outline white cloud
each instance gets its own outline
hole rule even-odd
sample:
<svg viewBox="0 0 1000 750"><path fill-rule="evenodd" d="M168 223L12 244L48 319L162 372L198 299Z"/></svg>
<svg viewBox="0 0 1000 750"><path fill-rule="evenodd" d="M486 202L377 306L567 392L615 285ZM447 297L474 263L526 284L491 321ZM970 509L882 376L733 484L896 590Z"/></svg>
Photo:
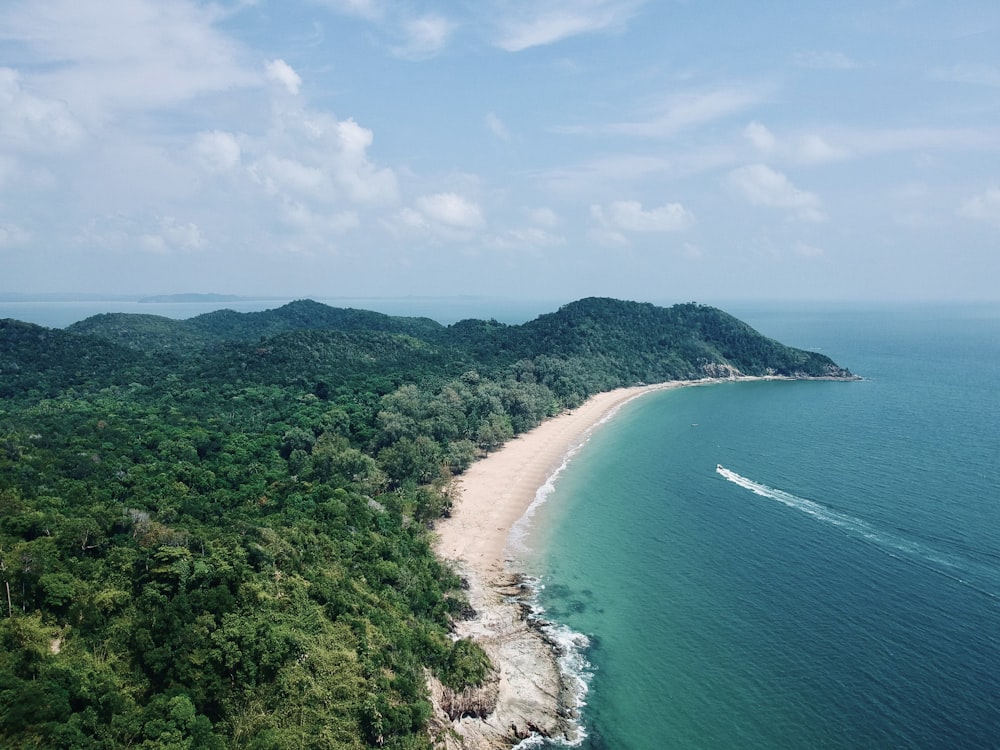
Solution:
<svg viewBox="0 0 1000 750"><path fill-rule="evenodd" d="M848 155L843 149L833 147L821 136L817 134L806 134L800 138L794 146L793 157L797 162L808 164L824 163L844 158Z"/></svg>
<svg viewBox="0 0 1000 750"><path fill-rule="evenodd" d="M298 94L302 83L302 79L290 65L280 58L267 62L265 66L267 78L281 85L290 93L294 95Z"/></svg>
<svg viewBox="0 0 1000 750"><path fill-rule="evenodd" d="M246 237L257 246L266 238L266 246L276 253L291 252L301 254L330 253L330 237L363 226L378 226L371 221L379 211L398 203L398 185L395 171L375 164L368 155L375 135L352 119L339 120L330 113L299 106L299 101L281 97L272 106L272 120L256 133L213 131L198 133L190 150L192 165L204 171L203 195L207 202L227 203L231 210L226 218L230 226L212 231L219 244L232 243ZM146 246L156 250L155 238L165 233L149 231ZM251 214L240 221L232 221L239 212Z"/></svg>
<svg viewBox="0 0 1000 750"><path fill-rule="evenodd" d="M499 139L505 141L509 141L511 136L504 122L494 113L490 111L485 118L485 123L490 132Z"/></svg>
<svg viewBox="0 0 1000 750"><path fill-rule="evenodd" d="M313 2L342 14L357 17L370 22L377 35L385 40L384 48L396 57L408 60L423 60L439 54L447 45L459 27L458 21L439 13L414 14L410 3L391 2L380 0L313 0Z"/></svg>
<svg viewBox="0 0 1000 750"><path fill-rule="evenodd" d="M374 141L374 135L372 131L357 124L354 120L350 119L337 122L333 146L337 149L334 154L333 170L340 184L344 186L353 200L361 202L391 202L397 199L397 183L395 175L390 169L374 167L368 159L367 150Z"/></svg>
<svg viewBox="0 0 1000 750"><path fill-rule="evenodd" d="M859 68L859 64L842 52L836 51L810 51L798 53L793 57L795 65L805 68L833 70L847 70Z"/></svg>
<svg viewBox="0 0 1000 750"><path fill-rule="evenodd" d="M861 155L914 151L944 150L967 151L1000 151L1000 128L940 128L926 127L918 128L871 130L845 130L839 134L839 139L852 154Z"/></svg>
<svg viewBox="0 0 1000 750"><path fill-rule="evenodd" d="M958 210L959 215L970 218L1000 225L1000 188L992 187L980 194L973 196L963 203Z"/></svg>
<svg viewBox="0 0 1000 750"><path fill-rule="evenodd" d="M360 226L360 218L356 211L351 210L328 212L313 209L301 202L293 200L286 200L281 204L279 214L282 222L296 230L311 241L315 245L325 244L325 238L330 234L341 234Z"/></svg>
<svg viewBox="0 0 1000 750"><path fill-rule="evenodd" d="M424 218L450 228L464 230L472 230L477 229L483 225L484 221L481 208L474 202L456 193L448 192L421 196L415 202L417 208Z"/></svg>
<svg viewBox="0 0 1000 750"><path fill-rule="evenodd" d="M140 249L148 253L160 255L166 254L168 251L167 241L160 235L156 234L143 234L138 239L138 245Z"/></svg>
<svg viewBox="0 0 1000 750"><path fill-rule="evenodd" d="M594 209L600 209L600 206L592 206L592 213L599 223L597 227L591 228L588 232L588 236L594 241L602 245L613 247L624 247L629 245L629 241L625 234L610 228L605 224L602 216L595 214Z"/></svg>
<svg viewBox="0 0 1000 750"><path fill-rule="evenodd" d="M931 77L936 80L971 84L995 87L1000 87L1000 68L992 65L978 64L959 64L948 67L936 68L931 73Z"/></svg>
<svg viewBox="0 0 1000 750"><path fill-rule="evenodd" d="M144 251L156 254L165 254L174 251L190 251L200 249L206 244L200 228L194 223L180 223L173 217L168 216L159 219L159 231L155 233L144 233L138 237L138 245Z"/></svg>
<svg viewBox="0 0 1000 750"><path fill-rule="evenodd" d="M744 134L747 138L757 149L765 152L773 149L777 143L777 139L771 131L761 123L755 121L748 124L744 130Z"/></svg>
<svg viewBox="0 0 1000 750"><path fill-rule="evenodd" d="M656 148L653 154L614 153L579 164L538 171L532 178L548 189L561 194L585 196L607 188L609 182L625 183L630 191L637 182L653 179L658 180L678 180L732 166L741 160L740 154L728 145L712 144L704 148L683 148L672 151Z"/></svg>
<svg viewBox="0 0 1000 750"><path fill-rule="evenodd" d="M492 237L487 240L487 244L499 250L536 250L541 248L552 247L566 244L566 238L540 227L517 227L510 229L503 234Z"/></svg>
<svg viewBox="0 0 1000 750"><path fill-rule="evenodd" d="M642 0L522 0L514 3L505 3L502 10L503 15L500 25L497 46L508 51L515 52L538 46L550 44L581 34L620 30L631 19L638 7L642 4Z"/></svg>
<svg viewBox="0 0 1000 750"><path fill-rule="evenodd" d="M329 8L338 12L363 18L369 20L376 20L383 15L383 3L379 0L313 0L318 4Z"/></svg>
<svg viewBox="0 0 1000 750"><path fill-rule="evenodd" d="M474 201L456 192L443 192L422 195L415 199L412 206L405 207L395 213L391 220L382 222L395 236L412 238L418 236L450 242L470 242L486 224L481 207ZM496 245L498 241L493 239L486 242Z"/></svg>
<svg viewBox="0 0 1000 750"><path fill-rule="evenodd" d="M397 219L405 226L416 229L428 229L430 226L426 218L420 212L408 207L405 207L397 213Z"/></svg>
<svg viewBox="0 0 1000 750"><path fill-rule="evenodd" d="M573 126L558 128L557 132L576 134L605 134L653 138L664 138L671 137L685 130L730 116L760 103L766 98L765 88L753 85L737 87L726 87L709 90L683 92L669 97L666 102L658 107L645 119L612 123L596 126Z"/></svg>
<svg viewBox="0 0 1000 750"><path fill-rule="evenodd" d="M305 164L293 158L282 157L272 153L265 153L250 169L250 174L271 192L279 195L290 194L314 200L331 201L337 197L330 174L319 166Z"/></svg>
<svg viewBox="0 0 1000 750"><path fill-rule="evenodd" d="M456 23L442 16L434 15L425 16L408 19L402 22L400 30L403 36L403 42L392 48L393 53L401 58L418 60L434 56L444 48L456 27Z"/></svg>
<svg viewBox="0 0 1000 750"><path fill-rule="evenodd" d="M622 230L632 232L673 232L685 230L693 224L694 216L679 203L669 203L656 208L645 210L639 201L614 201L606 207L595 205L591 207L591 214L601 224L612 231Z"/></svg>
<svg viewBox="0 0 1000 750"><path fill-rule="evenodd" d="M72 239L73 244L86 251L93 250L104 250L119 251L128 249L131 245L134 235L136 222L128 217L118 214L107 216L89 218L86 222L75 234Z"/></svg>
<svg viewBox="0 0 1000 750"><path fill-rule="evenodd" d="M68 108L64 102L35 95L24 90L21 84L21 75L11 68L0 68L0 148L13 146L45 151L70 147L78 143L84 135L84 129Z"/></svg>
<svg viewBox="0 0 1000 750"><path fill-rule="evenodd" d="M681 248L681 251L684 256L690 259L699 259L704 257L704 252L699 246L689 242L684 242Z"/></svg>
<svg viewBox="0 0 1000 750"><path fill-rule="evenodd" d="M824 251L822 248L799 241L793 247L793 252L800 256L808 258L816 258L824 255Z"/></svg>
<svg viewBox="0 0 1000 750"><path fill-rule="evenodd" d="M808 133L782 140L761 123L754 121L747 125L743 132L745 136L757 150L775 157L802 164L818 164L845 158L849 155L846 149L832 146L823 136L815 133Z"/></svg>
<svg viewBox="0 0 1000 750"><path fill-rule="evenodd" d="M731 171L728 176L728 183L746 200L753 205L793 210L798 218L807 221L825 221L827 217L821 209L821 201L815 194L801 190L793 185L787 176L762 164L755 164L742 167Z"/></svg>
<svg viewBox="0 0 1000 750"><path fill-rule="evenodd" d="M194 150L199 161L208 171L221 172L232 170L240 164L241 156L241 148L237 139L233 134L221 131L200 132L195 139Z"/></svg>
<svg viewBox="0 0 1000 750"><path fill-rule="evenodd" d="M262 77L245 64L243 47L214 27L222 18L221 8L185 0L104 0L100 3L71 0L24 0L7 4L0 11L0 36L18 40L23 46L23 56L39 71L31 76L35 89L54 99L66 102L73 115L86 121L105 121L121 109L166 107L205 94L258 84Z"/></svg>
<svg viewBox="0 0 1000 750"><path fill-rule="evenodd" d="M531 223L541 227L552 228L559 225L560 221L559 216L551 208L545 207L528 209L527 213Z"/></svg>
<svg viewBox="0 0 1000 750"><path fill-rule="evenodd" d="M12 223L0 223L0 250L9 247L26 243L31 237L30 233L18 226Z"/></svg>
<svg viewBox="0 0 1000 750"><path fill-rule="evenodd" d="M186 223L182 224L172 217L165 217L161 224L162 236L174 247L184 249L200 249L206 244L200 228L194 223Z"/></svg>
<svg viewBox="0 0 1000 750"><path fill-rule="evenodd" d="M368 158L367 151L375 139L372 131L361 126L352 119L339 120L328 113L302 109L278 110L273 126L263 137L253 138L243 136L240 144L250 177L270 193L284 200L299 200L309 204L330 204L338 201L359 204L381 204L395 202L399 190L393 170L375 167Z"/></svg>

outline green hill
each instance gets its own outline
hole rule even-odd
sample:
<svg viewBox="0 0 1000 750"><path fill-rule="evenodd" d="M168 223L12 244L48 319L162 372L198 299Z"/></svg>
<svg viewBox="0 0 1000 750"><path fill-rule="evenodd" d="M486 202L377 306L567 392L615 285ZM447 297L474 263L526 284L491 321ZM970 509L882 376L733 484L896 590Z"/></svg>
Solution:
<svg viewBox="0 0 1000 750"><path fill-rule="evenodd" d="M68 327L69 332L94 336L146 351L160 350L189 353L212 344L239 341L257 341L283 333L304 330L332 330L344 332L370 332L374 331L421 336L432 336L444 329L440 324L425 318L401 318L370 311L331 307L309 300L299 300L275 309L258 312L240 313L225 309L181 320L146 314L114 313L93 316Z"/></svg>
<svg viewBox="0 0 1000 750"><path fill-rule="evenodd" d="M775 375L799 377L843 376L848 374L826 356L791 348L763 336L738 319L716 308L690 303L664 308L645 303L626 302L603 298L588 298L565 306L558 311L525 324L519 339L519 349L530 356L544 353L584 361L597 357L610 372L618 373L623 381L634 380L649 382L682 378L697 378L727 370L750 376Z"/></svg>

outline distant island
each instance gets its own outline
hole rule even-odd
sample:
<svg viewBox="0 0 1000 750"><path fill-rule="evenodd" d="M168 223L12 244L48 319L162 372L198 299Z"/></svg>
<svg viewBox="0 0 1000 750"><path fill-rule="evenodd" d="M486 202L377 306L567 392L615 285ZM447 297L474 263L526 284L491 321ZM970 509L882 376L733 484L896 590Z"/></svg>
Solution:
<svg viewBox="0 0 1000 750"><path fill-rule="evenodd" d="M178 294L156 295L143 297L137 300L139 303L197 303L230 302L243 300L247 298L237 295L231 295L211 293L182 293Z"/></svg>
<svg viewBox="0 0 1000 750"><path fill-rule="evenodd" d="M463 624L476 617L479 594L458 568L435 555L436 528L461 498L454 479L512 438L615 390L682 381L701 383L757 378L852 380L854 375L825 355L784 346L723 311L694 303L666 306L588 297L520 325L469 319L445 326L427 318L401 317L301 300L262 312L222 310L182 320L147 314L102 313L62 329L0 319L0 693L0 745L5 747L406 748L457 747L454 732L464 717L491 721L499 664ZM499 726L498 748L544 726L529 716L515 727Z"/></svg>

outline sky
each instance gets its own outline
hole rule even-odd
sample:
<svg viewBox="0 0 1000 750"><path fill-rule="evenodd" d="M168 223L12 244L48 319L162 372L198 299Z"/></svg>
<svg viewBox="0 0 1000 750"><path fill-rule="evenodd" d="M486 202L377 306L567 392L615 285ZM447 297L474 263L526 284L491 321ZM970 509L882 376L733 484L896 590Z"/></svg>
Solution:
<svg viewBox="0 0 1000 750"><path fill-rule="evenodd" d="M1000 300L1000 3L993 1L864 0L775 2L666 0L0 0L0 292L131 294L202 292L248 295L335 297L480 295L569 300L594 295L651 301L786 300Z"/></svg>

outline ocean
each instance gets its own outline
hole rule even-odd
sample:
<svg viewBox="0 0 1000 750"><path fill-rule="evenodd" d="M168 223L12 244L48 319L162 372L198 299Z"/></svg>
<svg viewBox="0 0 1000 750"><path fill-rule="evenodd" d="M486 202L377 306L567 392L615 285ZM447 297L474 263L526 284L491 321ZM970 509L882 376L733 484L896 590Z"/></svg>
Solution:
<svg viewBox="0 0 1000 750"><path fill-rule="evenodd" d="M858 382L750 382L694 387L648 394L627 404L575 453L540 499L517 548L522 568L538 579L540 613L570 646L568 662L586 687L582 717L585 749L746 748L1000 748L1000 305L940 306L728 308L765 334L792 345L821 351L865 378Z"/></svg>

